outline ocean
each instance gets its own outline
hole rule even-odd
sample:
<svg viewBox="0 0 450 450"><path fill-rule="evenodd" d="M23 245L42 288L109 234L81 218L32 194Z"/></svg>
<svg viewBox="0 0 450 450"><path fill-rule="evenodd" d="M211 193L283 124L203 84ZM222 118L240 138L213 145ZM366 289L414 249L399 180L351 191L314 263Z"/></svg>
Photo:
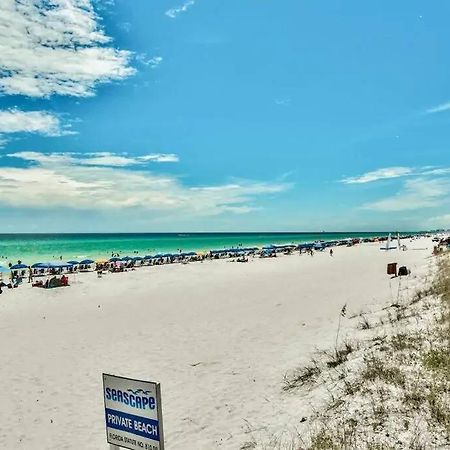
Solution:
<svg viewBox="0 0 450 450"><path fill-rule="evenodd" d="M312 233L280 233L259 233L133 233L89 234L0 234L0 265L19 260L27 264L59 259L64 261L88 258L97 259L106 259L117 253L121 256L132 255L137 255L143 256L160 252L195 251L201 251L241 246L260 246L272 244L278 244L299 243L320 240L333 240L357 237L387 236L387 232L348 232L330 233L326 232Z"/></svg>

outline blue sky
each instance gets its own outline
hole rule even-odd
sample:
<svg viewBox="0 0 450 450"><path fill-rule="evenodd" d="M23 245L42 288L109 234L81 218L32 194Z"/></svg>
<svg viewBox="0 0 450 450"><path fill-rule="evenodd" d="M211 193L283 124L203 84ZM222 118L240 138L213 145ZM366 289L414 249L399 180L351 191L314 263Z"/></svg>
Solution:
<svg viewBox="0 0 450 450"><path fill-rule="evenodd" d="M27 231L237 231L384 230L450 227L450 30L447 22L450 4L442 0L427 4L418 1L378 2L345 1L177 0L54 0L50 2L3 0L0 7L0 232Z"/></svg>

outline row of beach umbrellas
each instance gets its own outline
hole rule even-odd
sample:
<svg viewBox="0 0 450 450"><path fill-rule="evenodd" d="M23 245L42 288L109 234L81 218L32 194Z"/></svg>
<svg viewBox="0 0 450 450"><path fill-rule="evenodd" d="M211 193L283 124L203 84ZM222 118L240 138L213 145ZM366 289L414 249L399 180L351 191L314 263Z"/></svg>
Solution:
<svg viewBox="0 0 450 450"><path fill-rule="evenodd" d="M115 262L141 261L161 258L182 257L195 256L199 254L195 252L183 252L181 253L160 253L153 255L147 255L143 257L137 256L113 257L108 260L100 261L104 263ZM69 268L78 265L90 265L95 263L95 261L91 259L85 259L80 261L74 260L65 262L59 261L41 262L33 264L30 268L37 269L58 269ZM261 247L264 252L298 248L308 248L317 247L319 245L325 247L336 242L329 242L327 243L303 243L299 245L288 244L288 245L272 245ZM241 254L245 252L252 252L260 249L257 247L242 247L240 248L230 248L214 250L209 251L212 254L222 254L226 253L237 254ZM12 270L19 270L26 269L30 266L22 263L18 263L8 268L0 266L0 273L6 273Z"/></svg>
<svg viewBox="0 0 450 450"><path fill-rule="evenodd" d="M56 269L69 268L75 265L89 265L94 263L95 261L88 259L80 261L74 261L62 262L58 261L52 262L39 262L31 265L31 268L36 269L49 269L53 268ZM28 269L30 266L22 263L18 263L13 265L5 271L13 270L17 270Z"/></svg>

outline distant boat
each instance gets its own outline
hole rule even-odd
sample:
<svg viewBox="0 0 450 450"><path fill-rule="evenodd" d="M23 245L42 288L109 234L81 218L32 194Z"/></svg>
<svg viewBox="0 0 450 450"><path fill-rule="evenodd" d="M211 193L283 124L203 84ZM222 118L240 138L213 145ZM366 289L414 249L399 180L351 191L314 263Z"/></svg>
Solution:
<svg viewBox="0 0 450 450"><path fill-rule="evenodd" d="M389 235L385 245L382 245L380 248L380 250L392 250L397 248L397 246L393 245L392 246L391 237L391 233L389 233Z"/></svg>

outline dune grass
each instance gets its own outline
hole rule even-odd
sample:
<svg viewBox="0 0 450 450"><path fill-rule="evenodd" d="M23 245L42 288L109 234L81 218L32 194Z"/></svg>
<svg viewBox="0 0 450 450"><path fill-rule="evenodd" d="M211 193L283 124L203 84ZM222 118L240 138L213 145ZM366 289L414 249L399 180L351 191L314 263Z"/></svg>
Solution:
<svg viewBox="0 0 450 450"><path fill-rule="evenodd" d="M432 283L411 295L404 303L391 305L384 318L375 321L365 315L360 315L357 326L365 336L372 333L371 337L361 338L360 342L345 343L328 352L323 352L309 364L285 378L284 391L294 396L299 389L310 390L325 384L332 395L329 403L315 412L308 423L286 448L298 450L373 449L407 448L415 450L433 448L450 448L450 255L446 254L438 258L436 274Z"/></svg>

